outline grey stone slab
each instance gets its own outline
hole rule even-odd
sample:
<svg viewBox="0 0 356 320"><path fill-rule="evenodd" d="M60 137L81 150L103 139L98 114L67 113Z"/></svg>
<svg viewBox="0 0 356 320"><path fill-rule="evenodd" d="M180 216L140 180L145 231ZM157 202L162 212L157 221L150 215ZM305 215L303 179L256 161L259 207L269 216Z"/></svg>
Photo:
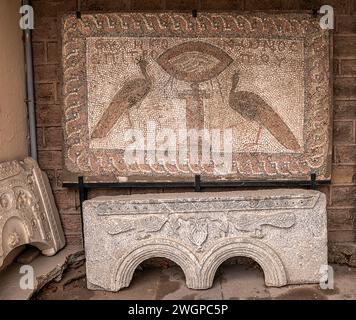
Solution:
<svg viewBox="0 0 356 320"><path fill-rule="evenodd" d="M102 289L116 291L129 286L135 268L144 260L155 257L165 257L177 263L182 269L185 275L187 286L193 289L206 289L212 286L217 268L227 259L238 256L253 258L263 269L266 285L280 287L288 284L319 283L321 276L321 267L327 265L326 196L318 191L293 189L279 189L238 192L167 194L153 194L95 198L84 202L84 231L88 287L92 289Z"/></svg>

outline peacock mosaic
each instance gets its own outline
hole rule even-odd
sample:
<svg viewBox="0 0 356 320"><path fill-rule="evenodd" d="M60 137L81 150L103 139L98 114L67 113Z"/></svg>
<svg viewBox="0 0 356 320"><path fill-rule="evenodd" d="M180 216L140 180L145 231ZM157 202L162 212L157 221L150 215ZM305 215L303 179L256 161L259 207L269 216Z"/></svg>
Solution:
<svg viewBox="0 0 356 320"><path fill-rule="evenodd" d="M63 83L64 105L65 161L68 171L79 175L128 177L147 176L175 178L192 176L198 174L208 177L220 176L225 179L306 179L313 172L322 180L330 178L330 136L331 90L329 74L331 54L329 32L321 29L317 18L304 14L271 15L267 14L201 13L195 18L187 13L110 13L104 14L85 14L79 19L73 15L65 16L63 23ZM215 157L203 158L204 146L212 151L213 141L222 147L217 152L228 154L223 160L232 162L228 171L217 171ZM197 141L198 158L192 161L191 136L187 141L185 153L179 155L181 134L195 129L202 134ZM125 153L134 143L144 161L126 162ZM169 153L172 157L158 159L157 150L164 156Z"/></svg>

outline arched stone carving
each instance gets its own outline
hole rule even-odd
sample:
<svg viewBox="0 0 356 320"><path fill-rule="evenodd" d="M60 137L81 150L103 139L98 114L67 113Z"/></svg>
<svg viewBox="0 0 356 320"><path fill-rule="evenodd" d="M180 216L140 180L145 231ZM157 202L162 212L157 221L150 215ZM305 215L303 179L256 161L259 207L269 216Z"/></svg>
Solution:
<svg viewBox="0 0 356 320"><path fill-rule="evenodd" d="M114 269L112 282L112 286L116 292L117 291L124 287L128 287L132 279L135 270L139 264L148 259L161 257L169 259L181 267L186 277L186 283L189 288L196 288L198 285L199 262L192 251L177 242L163 239L158 243L156 242L147 242L140 245L135 248L120 260L116 265Z"/></svg>
<svg viewBox="0 0 356 320"><path fill-rule="evenodd" d="M211 249L204 258L204 261L200 273L201 277L199 285L201 290L202 289L210 288L212 286L215 274L218 268L223 262L232 257L241 256L251 258L259 264L263 270L265 278L265 285L270 286L280 287L287 284L287 279L285 269L281 260L275 251L271 247L256 239L241 239L237 238L235 239L230 239L227 241L222 241Z"/></svg>
<svg viewBox="0 0 356 320"><path fill-rule="evenodd" d="M266 285L279 287L287 284L310 283L320 283L320 267L327 264L326 209L326 199L324 194L311 190L300 190L280 189L275 190L211 193L191 193L136 195L112 197L100 197L84 202L85 247L87 262L88 287L116 291L129 285L135 268L144 260L154 257L165 257L177 263L185 274L188 287L195 289L206 289L211 287L217 268L230 257L242 256L252 258L261 266L264 272Z"/></svg>
<svg viewBox="0 0 356 320"><path fill-rule="evenodd" d="M50 187L48 179L38 166L38 164L32 158L27 158L23 161L13 161L0 164L0 269L5 267L4 263L12 262L6 259L13 250L25 244L30 244L40 249L44 255L53 255L65 245L65 241L58 213Z"/></svg>

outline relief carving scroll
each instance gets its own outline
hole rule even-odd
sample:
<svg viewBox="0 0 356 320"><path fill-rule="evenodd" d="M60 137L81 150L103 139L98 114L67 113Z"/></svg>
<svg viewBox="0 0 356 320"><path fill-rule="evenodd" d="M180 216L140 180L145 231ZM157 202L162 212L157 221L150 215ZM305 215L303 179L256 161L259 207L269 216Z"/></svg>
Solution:
<svg viewBox="0 0 356 320"><path fill-rule="evenodd" d="M54 200L47 176L41 171L36 162L32 158L27 158L23 161L13 161L0 164L0 269L10 262L6 259L14 249L26 244L30 244L41 250L42 254L51 256L65 246L65 240L59 216Z"/></svg>
<svg viewBox="0 0 356 320"><path fill-rule="evenodd" d="M63 17L63 80L65 164L70 174L95 177L162 178L174 179L190 178L198 174L208 179L249 180L307 180L313 172L319 180L330 180L331 160L331 125L332 87L330 82L331 36L328 30L321 30L318 17L302 13L281 14L222 12L218 13L202 12L194 19L191 14L167 12L159 13L121 13L83 14L80 20L74 14ZM198 153L196 158L192 155L190 130L198 130L201 134L196 142ZM127 150L135 144L139 156L132 161L125 159ZM181 152L181 143L187 137L181 134L182 130L188 132L188 147ZM223 170L219 159L220 152L225 154ZM205 159L204 147L210 152ZM222 148L215 153L215 144Z"/></svg>

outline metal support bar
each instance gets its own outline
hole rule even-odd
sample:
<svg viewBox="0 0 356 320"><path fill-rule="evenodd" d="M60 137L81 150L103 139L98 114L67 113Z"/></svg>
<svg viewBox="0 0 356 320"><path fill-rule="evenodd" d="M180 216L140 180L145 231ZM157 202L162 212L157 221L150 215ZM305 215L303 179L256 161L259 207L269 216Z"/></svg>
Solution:
<svg viewBox="0 0 356 320"><path fill-rule="evenodd" d="M79 194L80 206L81 220L81 224L82 234L84 238L84 231L83 212L83 202L88 199L88 190L85 186L84 181L84 177L80 176L79 178L78 176L78 184Z"/></svg>
<svg viewBox="0 0 356 320"><path fill-rule="evenodd" d="M81 0L77 0L77 6L76 15L77 19L81 19Z"/></svg>
<svg viewBox="0 0 356 320"><path fill-rule="evenodd" d="M200 175L196 175L195 178L195 184L194 189L195 187L195 192L200 192L201 190L201 177Z"/></svg>
<svg viewBox="0 0 356 320"><path fill-rule="evenodd" d="M33 61L32 40L32 33L31 29L24 29L25 62L26 72L27 98L26 98L28 113L29 130L30 144L30 154L33 159L37 160L37 144L36 125L35 102L34 79ZM22 5L31 5L31 0L24 0Z"/></svg>
<svg viewBox="0 0 356 320"><path fill-rule="evenodd" d="M313 186L326 185L330 184L331 180L322 180L316 181L316 174L314 177L312 174L310 180L288 181L282 180L260 181L256 180L240 181L230 181L226 180L218 181L201 181L201 177L199 182L200 188L233 188L231 187L240 188L309 188ZM87 189L117 189L140 188L150 189L165 188L196 188L196 180L194 181L161 182L112 182L97 182L93 183L89 182L81 184ZM80 185L78 182L74 183L62 183L64 188L78 189Z"/></svg>
<svg viewBox="0 0 356 320"><path fill-rule="evenodd" d="M316 188L316 175L317 174L313 173L311 175L311 184L310 188L313 190L317 189Z"/></svg>
<svg viewBox="0 0 356 320"><path fill-rule="evenodd" d="M83 218L83 202L88 199L88 191L92 189L113 189L144 188L148 189L155 188L194 188L195 192L201 192L201 188L207 188L211 187L216 188L249 188L247 187L256 188L307 188L315 190L318 185L325 185L330 184L331 180L324 180L316 181L316 173L311 173L310 180L302 181L255 181L251 180L245 181L201 181L201 175L196 175L194 181L162 182L142 182L110 183L106 182L98 183L85 183L83 176L78 177L78 183L63 183L63 187L80 190L79 191L80 211ZM83 228L83 220L82 223L82 232Z"/></svg>
<svg viewBox="0 0 356 320"><path fill-rule="evenodd" d="M84 182L84 177L80 176L79 178L78 176L78 187L79 191L80 209L82 215L83 213L83 202L88 199L88 190L85 185Z"/></svg>

